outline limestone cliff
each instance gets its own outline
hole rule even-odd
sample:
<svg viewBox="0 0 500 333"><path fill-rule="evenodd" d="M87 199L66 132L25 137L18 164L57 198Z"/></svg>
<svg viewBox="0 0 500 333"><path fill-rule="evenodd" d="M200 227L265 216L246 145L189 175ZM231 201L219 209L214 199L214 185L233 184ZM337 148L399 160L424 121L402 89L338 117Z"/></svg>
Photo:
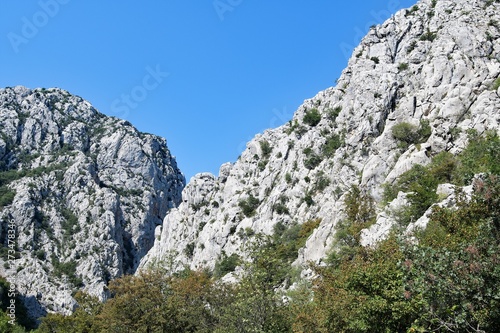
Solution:
<svg viewBox="0 0 500 333"><path fill-rule="evenodd" d="M222 256L237 253L244 256L242 245L258 233L271 234L278 221L284 225L300 224L313 219L322 220L297 255L296 266L311 261L320 263L330 249L337 223L345 217L344 202L346 191L353 185L357 185L380 203L383 184L392 182L416 163L425 164L436 154L444 150L457 154L465 145L469 128L481 132L500 129L500 42L500 5L497 1L469 0L421 0L415 7L397 12L383 24L373 27L355 50L336 86L322 91L299 107L289 123L258 135L248 143L237 162L222 165L218 176L205 173L194 176L182 193L182 203L167 215L162 226L157 227L155 244L141 263L142 268L154 264L168 264L173 270L186 265L194 269L206 267L212 268ZM384 235L390 227L392 216L380 205L378 223L362 234L366 245ZM409 137L402 138L395 134L393 127L405 123Z"/></svg>
<svg viewBox="0 0 500 333"><path fill-rule="evenodd" d="M164 139L153 135L141 133L125 121L103 115L81 98L59 89L29 89L22 87L0 89L0 209L2 254L0 274L14 282L25 299L32 316L38 318L47 310L66 312L73 310L72 292L80 288L104 299L109 280L135 271L141 259L154 244L154 228L160 224L167 211L179 204L185 181L167 147ZM8 226L16 226L16 260L8 263Z"/></svg>

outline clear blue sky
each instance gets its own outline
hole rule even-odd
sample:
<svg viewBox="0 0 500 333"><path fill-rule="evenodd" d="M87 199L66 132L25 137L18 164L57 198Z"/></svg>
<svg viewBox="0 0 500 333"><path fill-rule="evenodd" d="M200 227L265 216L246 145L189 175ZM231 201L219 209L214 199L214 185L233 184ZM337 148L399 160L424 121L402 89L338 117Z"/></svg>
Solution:
<svg viewBox="0 0 500 333"><path fill-rule="evenodd" d="M312 1L188 0L111 1L41 0L37 1L1 1L0 6L0 86L59 87L88 100L103 113L126 119L140 130L166 137L170 149L188 180L196 173L208 171L217 174L221 163L235 161L251 137L265 129L285 123L304 100L333 85L347 63L347 58L371 25L381 22L397 9L411 7L416 0L352 0L348 1L316 0Z"/></svg>

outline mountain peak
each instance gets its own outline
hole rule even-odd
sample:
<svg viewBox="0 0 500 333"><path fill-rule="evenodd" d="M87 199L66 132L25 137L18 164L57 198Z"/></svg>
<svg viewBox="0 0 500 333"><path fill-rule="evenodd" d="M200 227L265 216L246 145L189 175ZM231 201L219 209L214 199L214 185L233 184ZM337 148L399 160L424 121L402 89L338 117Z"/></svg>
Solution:
<svg viewBox="0 0 500 333"><path fill-rule="evenodd" d="M384 23L373 27L355 49L336 86L322 91L299 107L289 123L259 135L249 142L238 161L230 167L224 167L224 176L219 178L193 178L184 191L185 201L165 217L159 240L141 263L142 268L171 255L179 269L187 265L193 269L209 268L233 253L245 257L243 244L258 234L274 234L276 226L291 227L313 221L321 221L298 252L295 263L300 266L310 261L320 264L331 249L337 224L345 218L344 201L349 190L355 185L380 204L384 184L390 184L415 164L428 164L433 156L443 151L458 153L467 143L467 132L472 129L480 133L490 130L498 131L500 102L499 93L492 88L500 73L499 23L498 4L491 1L429 1L419 2L411 8L399 11ZM381 238L388 228L378 231Z"/></svg>
<svg viewBox="0 0 500 333"><path fill-rule="evenodd" d="M160 224L166 212L180 202L185 181L166 145L165 139L138 131L127 122L101 114L88 102L61 89L31 89L16 87L0 89L0 113L1 209L0 217L3 225L15 225L17 232L16 244L19 258L10 265L5 255L0 274L8 278L15 275L18 291L25 297L33 318L39 318L47 310L67 312L73 310L72 290L82 289L102 298L107 297L106 285L109 280L135 271L139 261L153 245L155 227ZM1 238L3 243L7 242L7 229L2 227Z"/></svg>

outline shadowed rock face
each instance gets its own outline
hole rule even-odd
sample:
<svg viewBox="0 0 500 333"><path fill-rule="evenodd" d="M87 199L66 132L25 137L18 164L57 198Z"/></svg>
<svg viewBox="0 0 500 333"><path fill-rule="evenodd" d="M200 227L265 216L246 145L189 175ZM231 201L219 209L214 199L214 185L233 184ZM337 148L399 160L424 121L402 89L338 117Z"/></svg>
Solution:
<svg viewBox="0 0 500 333"><path fill-rule="evenodd" d="M74 302L70 294L76 289L83 289L102 298L106 297L105 286L109 280L136 270L140 260L154 244L154 228L160 224L168 211L180 203L185 180L169 151L163 138L139 132L127 122L101 114L86 101L59 89L29 89L22 87L0 89L0 159L1 189L0 212L1 226L0 239L3 246L7 246L7 227L14 224L17 231L16 241L19 257L12 267L4 263L7 257L3 255L0 274L6 276L17 285L19 291L25 298L32 315L37 318L47 310L67 312L73 309Z"/></svg>
<svg viewBox="0 0 500 333"><path fill-rule="evenodd" d="M427 164L432 156L444 150L457 154L465 145L469 128L482 133L488 130L500 130L500 91L492 88L500 73L500 6L499 2L458 0L422 0L412 9L400 11L384 23L373 28L354 51L336 86L322 91L299 107L289 123L258 135L249 143L236 163L222 165L219 177L203 173L192 178L183 193L183 202L166 216L162 227L158 227L155 245L141 262L141 267L164 261L173 269L187 265L192 268L213 267L222 254L243 253L242 246L255 233L271 234L276 223L288 225L318 218L322 221L299 252L295 264L300 265L310 261L320 263L331 246L336 224L345 217L343 200L346 192L352 185L358 185L380 203L383 182L390 183L416 163ZM390 228L393 218L379 205L379 225L363 232L363 244L370 244L384 236ZM405 122L415 129L425 124L428 134L402 145L393 134L394 126ZM404 204L404 196L400 196L392 206Z"/></svg>

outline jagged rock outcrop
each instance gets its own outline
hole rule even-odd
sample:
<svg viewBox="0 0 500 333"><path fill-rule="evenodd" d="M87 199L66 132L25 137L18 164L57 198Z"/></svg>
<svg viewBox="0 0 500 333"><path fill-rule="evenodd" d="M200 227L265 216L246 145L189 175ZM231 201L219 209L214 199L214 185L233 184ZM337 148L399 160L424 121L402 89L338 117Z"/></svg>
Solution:
<svg viewBox="0 0 500 333"><path fill-rule="evenodd" d="M352 185L357 185L372 196L376 202L381 202L382 184L391 183L416 163L425 164L436 154L444 150L457 154L465 145L469 128L481 132L500 129L500 92L498 88L500 69L500 4L496 1L474 0L421 0L413 8L400 11L384 23L372 28L354 52L335 87L326 89L307 101L298 109L289 123L255 136L235 164L223 164L218 177L203 173L192 178L183 193L183 202L166 216L163 225L158 227L155 245L141 262L142 268L165 260L174 269L187 265L194 269L205 267L213 268L220 256L241 253L243 244L256 233L272 234L275 224L290 225L320 218L321 222L298 253L297 265L311 261L320 263L330 249L337 223L345 218L344 205L345 194ZM379 222L372 228L379 230L390 228L391 216L384 213L380 207ZM405 123L409 139L394 136L394 126Z"/></svg>
<svg viewBox="0 0 500 333"><path fill-rule="evenodd" d="M74 308L72 293L75 289L82 289L102 298L106 297L106 286L109 280L135 271L141 259L153 245L155 227L161 223L168 210L179 204L185 181L167 147L164 139L153 135L141 133L125 121L103 115L81 98L59 89L29 89L22 87L0 89L0 174L1 178L0 209L2 254L0 273L14 282L34 318L40 317L46 310L68 312ZM14 225L17 231L15 240L18 258L9 266L7 253L9 225Z"/></svg>

